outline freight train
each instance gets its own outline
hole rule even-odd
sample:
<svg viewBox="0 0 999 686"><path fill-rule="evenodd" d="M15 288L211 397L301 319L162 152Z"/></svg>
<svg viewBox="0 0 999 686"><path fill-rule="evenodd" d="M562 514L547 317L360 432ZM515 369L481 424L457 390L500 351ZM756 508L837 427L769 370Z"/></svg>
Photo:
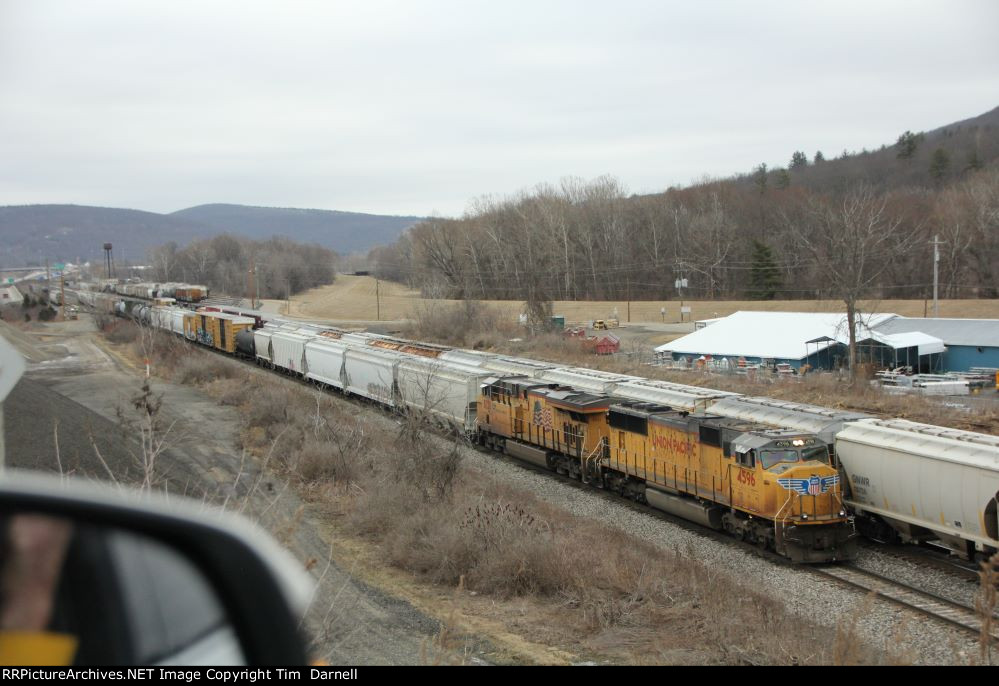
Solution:
<svg viewBox="0 0 999 686"><path fill-rule="evenodd" d="M159 298L171 298L178 302L191 303L200 303L209 297L209 290L208 286L172 282L164 283L142 282L126 282L124 283L108 283L104 285L104 291L119 295L148 300L153 300Z"/></svg>
<svg viewBox="0 0 999 686"><path fill-rule="evenodd" d="M999 551L999 438L894 420L879 420L869 415L604 372L482 352L451 349L365 333L352 333L297 324L279 325L243 322L208 326L208 311L196 313L206 318L191 336L183 321L190 313L176 307L132 308L139 319L197 342L317 384L398 409L427 409L442 423L494 448L500 446L515 456L565 473L774 548L795 559L814 560L848 557L853 546L839 511L861 532L881 540L936 541L967 558ZM482 416L479 409L498 406L491 397L496 383L516 384L525 391L533 389L545 423L549 396L556 413L555 393L584 394L600 399L604 424L578 434L585 411L569 409L569 433L554 423L549 438L536 442L533 405L521 407L520 433L499 433L491 411ZM747 485L737 479L755 481L754 500L740 500L734 489ZM809 510L798 497L827 496L825 504ZM795 461L772 462L772 455L782 450L795 452ZM830 533L794 540L803 532L818 532L821 525ZM98 310L113 310L115 305L91 301ZM682 445L686 453L669 452L665 445ZM622 432L621 423L647 431ZM712 445L714 431L722 438Z"/></svg>
<svg viewBox="0 0 999 686"><path fill-rule="evenodd" d="M701 413L692 413L520 377L491 378L482 388L477 405L477 439L484 445L679 516L769 548L797 562L825 562L853 559L856 555L856 536L842 500L837 472L829 463L827 450L814 435Z"/></svg>

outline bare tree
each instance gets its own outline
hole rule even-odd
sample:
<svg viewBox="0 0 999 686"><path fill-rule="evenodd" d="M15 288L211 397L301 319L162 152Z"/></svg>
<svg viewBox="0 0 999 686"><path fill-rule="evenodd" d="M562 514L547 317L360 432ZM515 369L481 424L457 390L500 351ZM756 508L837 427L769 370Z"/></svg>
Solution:
<svg viewBox="0 0 999 686"><path fill-rule="evenodd" d="M906 231L901 217L888 210L888 197L876 195L870 186L863 185L849 192L839 200L816 196L807 198L801 212L795 216L783 215L783 220L798 245L812 257L829 289L843 300L846 307L849 342L849 363L851 376L855 376L858 303L896 259L903 257L913 246L919 231Z"/></svg>

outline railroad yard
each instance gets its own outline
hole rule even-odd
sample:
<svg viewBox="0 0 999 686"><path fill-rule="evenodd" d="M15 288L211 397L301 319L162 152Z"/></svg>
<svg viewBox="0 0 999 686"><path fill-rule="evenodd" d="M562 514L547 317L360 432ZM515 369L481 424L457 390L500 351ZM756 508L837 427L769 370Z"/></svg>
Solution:
<svg viewBox="0 0 999 686"><path fill-rule="evenodd" d="M771 553L665 514L512 459L469 446L459 446L464 471L542 503L572 521L599 523L672 559L685 560L697 570L688 592L716 601L691 613L703 622L740 600L718 595L748 589L776 604L787 617L818 633L829 632L830 652L805 657L796 650L753 652L768 636L742 636L731 646L718 641L724 630L693 633L710 645L683 640L684 622L666 621L663 635L651 645L644 629L617 623L583 633L544 630L564 610L550 600L499 596L440 586L386 561L378 541L352 531L339 509L316 501L316 486L307 486L268 466L269 456L247 452L237 404L220 405L205 388L170 382L171 369L154 369L154 386L170 419L184 427L160 464L169 490L239 505L240 510L260 518L313 572L320 584L311 616L318 655L352 663L645 663L877 662L927 664L975 664L980 658L975 601L978 585L966 569L940 560L873 544L862 544L854 562L830 566L793 565ZM130 475L129 443L105 438L122 419L121 408L141 382L143 368L130 346L105 340L87 314L78 321L34 324L27 330L4 327L4 334L31 362L29 372L7 402L8 453L14 466L42 465L52 470L57 438L62 469L104 479L106 468L93 459L94 447L84 435L106 436L97 443L112 472ZM393 433L399 420L376 406L331 395L333 405L345 405L372 431ZM315 393L300 381L249 365L246 378L261 376L298 392ZM454 447L446 436L432 434L426 438L442 452ZM197 352L208 367L213 352Z"/></svg>
<svg viewBox="0 0 999 686"><path fill-rule="evenodd" d="M7 172L0 212L0 661L13 678L263 681L364 679L372 667L989 667L999 663L999 120L995 1L926 2L904 16L884 3L765 3L601 2L467 3L279 3L36 3L14 2L2 71Z"/></svg>

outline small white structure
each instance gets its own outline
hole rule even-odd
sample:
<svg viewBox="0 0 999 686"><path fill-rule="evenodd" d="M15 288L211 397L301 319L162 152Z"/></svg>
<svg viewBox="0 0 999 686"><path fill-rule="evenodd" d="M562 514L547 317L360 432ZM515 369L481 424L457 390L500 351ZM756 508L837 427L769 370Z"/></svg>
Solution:
<svg viewBox="0 0 999 686"><path fill-rule="evenodd" d="M17 287L11 284L0 287L0 306L11 304L21 304L23 301L23 296Z"/></svg>

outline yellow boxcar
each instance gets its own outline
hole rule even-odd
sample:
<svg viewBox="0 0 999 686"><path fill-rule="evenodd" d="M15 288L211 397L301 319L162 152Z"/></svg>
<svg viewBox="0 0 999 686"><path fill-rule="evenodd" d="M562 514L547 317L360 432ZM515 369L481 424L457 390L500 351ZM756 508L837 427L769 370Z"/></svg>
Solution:
<svg viewBox="0 0 999 686"><path fill-rule="evenodd" d="M231 354L235 353L235 337L238 332L253 327L255 322L252 318L214 311L198 310L200 311L184 315L184 324L185 336L202 344Z"/></svg>

